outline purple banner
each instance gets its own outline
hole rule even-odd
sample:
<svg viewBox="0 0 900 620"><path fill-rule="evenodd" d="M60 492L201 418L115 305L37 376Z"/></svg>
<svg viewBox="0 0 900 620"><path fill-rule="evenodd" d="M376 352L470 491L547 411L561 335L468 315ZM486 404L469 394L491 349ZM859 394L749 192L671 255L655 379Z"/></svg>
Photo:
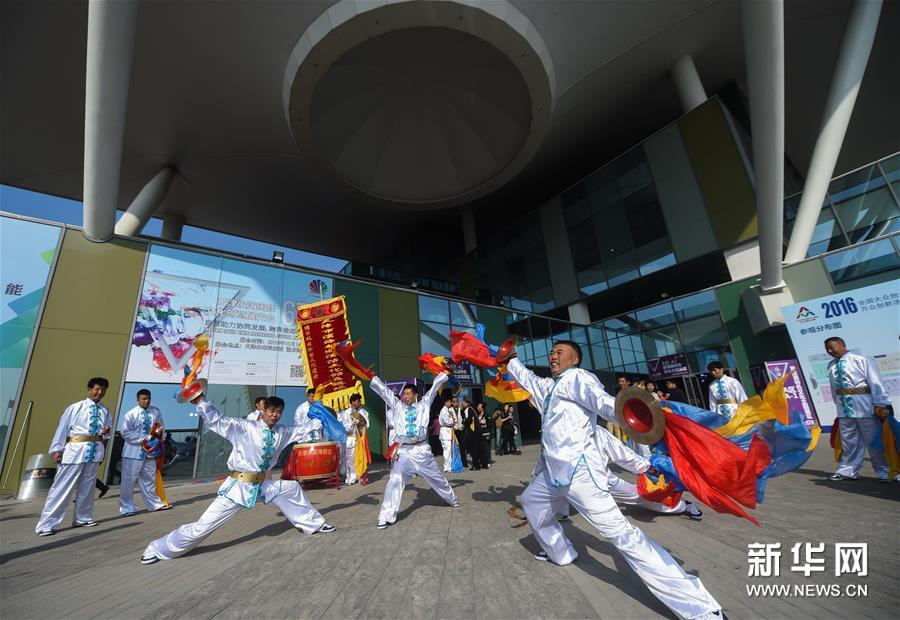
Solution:
<svg viewBox="0 0 900 620"><path fill-rule="evenodd" d="M458 363L451 363L453 375L461 384L471 384L472 382L471 364L467 361L462 361Z"/></svg>
<svg viewBox="0 0 900 620"><path fill-rule="evenodd" d="M801 372L797 359L769 361L764 363L769 382L785 375L789 375L784 385L789 411L799 411L803 416L804 424L809 427L815 427L818 423L811 399L806 389L806 384L802 379Z"/></svg>
<svg viewBox="0 0 900 620"><path fill-rule="evenodd" d="M651 359L647 361L648 373L651 379L655 381L667 377L682 376L690 374L690 370L688 364L685 354L681 353L674 354Z"/></svg>

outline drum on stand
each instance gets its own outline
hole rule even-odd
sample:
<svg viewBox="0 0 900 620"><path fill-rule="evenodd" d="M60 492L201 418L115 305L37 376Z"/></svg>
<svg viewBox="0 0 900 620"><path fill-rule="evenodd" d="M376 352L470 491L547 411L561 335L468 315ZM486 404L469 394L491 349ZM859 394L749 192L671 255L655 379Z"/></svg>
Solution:
<svg viewBox="0 0 900 620"><path fill-rule="evenodd" d="M299 443L294 446L287 465L282 475L282 479L292 479L304 484L318 483L340 487L340 450L337 442L314 442L310 443Z"/></svg>

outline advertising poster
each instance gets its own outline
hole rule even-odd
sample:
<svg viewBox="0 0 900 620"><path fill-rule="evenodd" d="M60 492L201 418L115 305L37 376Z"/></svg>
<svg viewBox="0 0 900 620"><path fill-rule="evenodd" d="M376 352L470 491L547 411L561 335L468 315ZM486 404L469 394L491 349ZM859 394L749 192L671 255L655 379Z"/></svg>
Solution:
<svg viewBox="0 0 900 620"><path fill-rule="evenodd" d="M2 306L0 310L0 395L2 406L0 413L0 446L2 446L7 428L14 412L16 395L47 283L62 229L58 227L16 219L3 217L0 221L0 271L2 275Z"/></svg>
<svg viewBox="0 0 900 620"><path fill-rule="evenodd" d="M835 335L842 338L850 351L867 357L876 363L895 410L900 410L900 347L897 342L900 331L900 283L896 281L870 286L809 300L782 308L785 323L797 354L803 376L815 410L823 427L830 427L836 415L836 411L827 374L828 363L833 359L824 351L824 340Z"/></svg>
<svg viewBox="0 0 900 620"><path fill-rule="evenodd" d="M147 266L132 344L127 376L129 382L156 383L179 383L186 373L196 368L197 375L216 385L261 385L306 386L307 380L299 355L296 334L296 306L326 297L333 286L331 279L285 269L154 245Z"/></svg>

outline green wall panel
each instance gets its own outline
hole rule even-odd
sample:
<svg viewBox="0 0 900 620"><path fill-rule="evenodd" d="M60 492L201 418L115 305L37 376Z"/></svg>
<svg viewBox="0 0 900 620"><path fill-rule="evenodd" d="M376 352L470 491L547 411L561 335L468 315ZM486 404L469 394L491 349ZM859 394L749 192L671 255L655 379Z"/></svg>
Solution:
<svg viewBox="0 0 900 620"><path fill-rule="evenodd" d="M3 469L4 480L9 469L9 490L17 490L23 466L30 455L46 452L65 406L86 397L86 381L93 376L105 376L111 383L103 402L115 416L141 281L147 245L129 241L114 240L106 243L91 243L78 230L66 230L57 266L52 278L44 311L36 337L12 431L10 446ZM13 456L13 450L30 401L34 403L23 442Z"/></svg>
<svg viewBox="0 0 900 620"><path fill-rule="evenodd" d="M759 282L759 278L750 278L721 287L715 290L724 323L745 389L752 393L752 385L749 367L767 360L794 358L795 354L785 328L781 328L759 335L754 334L749 319L741 302L743 292Z"/></svg>
<svg viewBox="0 0 900 620"><path fill-rule="evenodd" d="M389 289L379 289L381 361L377 368L380 376L386 380L399 377L420 376L418 362L420 343L418 324L418 306L417 295Z"/></svg>
<svg viewBox="0 0 900 620"><path fill-rule="evenodd" d="M377 287L360 283L337 279L334 283L335 295L345 295L349 315L351 335L354 341L362 339L362 343L356 351L357 359L365 365L374 364L377 370L380 348L379 294ZM368 382L364 382L365 409L370 413L369 432L370 451L374 454L383 455L385 450L386 438L383 401L371 389Z"/></svg>
<svg viewBox="0 0 900 620"><path fill-rule="evenodd" d="M821 260L814 260L785 267L783 271L783 278L788 287L795 302L799 302L823 296L830 295L834 292L831 282Z"/></svg>
<svg viewBox="0 0 900 620"><path fill-rule="evenodd" d="M700 188L721 247L725 248L758 235L755 199L740 155L718 99L713 98L677 121Z"/></svg>

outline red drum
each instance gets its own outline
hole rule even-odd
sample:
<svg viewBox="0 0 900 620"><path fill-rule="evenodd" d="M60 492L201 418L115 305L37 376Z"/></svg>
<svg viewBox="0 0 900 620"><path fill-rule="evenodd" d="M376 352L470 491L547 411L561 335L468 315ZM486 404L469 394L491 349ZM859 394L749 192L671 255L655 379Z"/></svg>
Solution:
<svg viewBox="0 0 900 620"><path fill-rule="evenodd" d="M337 442L317 442L313 443L299 443L295 445L289 460L282 475L282 479L293 479L302 483L313 482L320 482L324 484L332 484L339 488L340 484L340 451Z"/></svg>

